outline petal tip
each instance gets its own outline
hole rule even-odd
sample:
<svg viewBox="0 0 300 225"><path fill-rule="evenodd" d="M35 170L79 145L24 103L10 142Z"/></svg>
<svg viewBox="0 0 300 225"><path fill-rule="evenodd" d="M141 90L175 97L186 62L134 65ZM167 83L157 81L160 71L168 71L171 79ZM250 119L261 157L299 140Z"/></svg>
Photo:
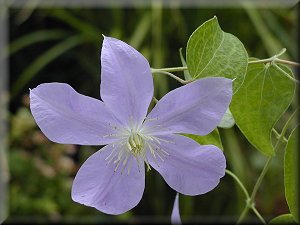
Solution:
<svg viewBox="0 0 300 225"><path fill-rule="evenodd" d="M112 37L106 36L103 34L102 35L104 39L103 42L107 42L120 41L117 39Z"/></svg>
<svg viewBox="0 0 300 225"><path fill-rule="evenodd" d="M35 91L37 87L36 88L32 88L34 89L29 88L29 97L30 99L34 96L32 95L35 95Z"/></svg>

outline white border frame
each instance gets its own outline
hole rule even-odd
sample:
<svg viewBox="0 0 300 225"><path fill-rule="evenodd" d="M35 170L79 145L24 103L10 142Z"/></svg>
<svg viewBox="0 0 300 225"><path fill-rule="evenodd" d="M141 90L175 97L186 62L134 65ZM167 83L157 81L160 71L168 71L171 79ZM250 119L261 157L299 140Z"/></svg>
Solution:
<svg viewBox="0 0 300 225"><path fill-rule="evenodd" d="M4 50L8 44L8 14L10 8L20 8L61 7L70 7L103 8L124 7L129 8L150 7L157 4L165 8L171 8L175 7L186 8L196 7L225 8L238 8L245 4L250 4L255 7L260 8L294 7L300 0L0 0L0 224L5 220L8 215L8 204L7 187L9 172L8 173L7 156L8 124L7 120L8 116L8 79L9 75L8 66L9 65L8 60L3 57L5 55Z"/></svg>

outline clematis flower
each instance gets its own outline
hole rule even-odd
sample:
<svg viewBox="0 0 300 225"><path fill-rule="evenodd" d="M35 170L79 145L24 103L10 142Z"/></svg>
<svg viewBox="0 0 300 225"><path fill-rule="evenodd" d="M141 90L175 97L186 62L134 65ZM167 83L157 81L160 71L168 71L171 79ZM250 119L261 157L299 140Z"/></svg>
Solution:
<svg viewBox="0 0 300 225"><path fill-rule="evenodd" d="M51 141L64 144L93 145L107 145L88 158L79 170L74 180L71 194L74 201L97 209L108 214L121 214L135 207L141 200L145 186L145 166L149 169L153 168L159 172L169 186L178 192L187 195L196 195L203 194L213 189L219 182L220 178L224 176L226 164L225 158L221 150L212 145L201 146L193 140L179 134L184 133L205 135L209 133L217 126L229 105L232 95L232 81L225 78L207 78L198 80L169 92L155 106L147 116L147 111L153 95L153 81L150 67L148 61L135 49L122 41L108 37L104 37L101 55L101 81L100 90L101 100L81 95L68 85L63 83L47 83L41 84L30 91L30 108L36 122L42 131Z"/></svg>
<svg viewBox="0 0 300 225"><path fill-rule="evenodd" d="M173 208L171 216L171 224L174 225L180 225L182 224L180 215L179 206L179 194L177 193L175 197L174 204L173 203Z"/></svg>

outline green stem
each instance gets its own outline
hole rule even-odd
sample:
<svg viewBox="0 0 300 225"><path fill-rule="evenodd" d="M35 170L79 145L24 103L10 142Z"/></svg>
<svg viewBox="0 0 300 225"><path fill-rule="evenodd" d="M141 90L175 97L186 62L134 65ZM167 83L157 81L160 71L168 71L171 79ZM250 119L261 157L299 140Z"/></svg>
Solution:
<svg viewBox="0 0 300 225"><path fill-rule="evenodd" d="M226 169L225 172L233 178L239 185L243 191L246 197L246 199L249 199L250 197L248 192L243 184L240 180L234 173L229 170Z"/></svg>
<svg viewBox="0 0 300 225"><path fill-rule="evenodd" d="M280 134L275 130L277 129L272 128L272 131L275 135L277 140L278 139L280 138ZM286 144L288 140L284 137L283 136L283 140Z"/></svg>
<svg viewBox="0 0 300 225"><path fill-rule="evenodd" d="M248 192L243 184L237 176L232 172L228 170L225 170L225 172L233 178L239 185L243 191L246 197L246 200L247 204L242 213L240 218L239 219L238 224L240 223L247 214L250 208L253 210L256 215L261 221L264 224L266 224L265 220L263 218L252 203L251 199Z"/></svg>
<svg viewBox="0 0 300 225"><path fill-rule="evenodd" d="M264 220L261 219L263 219L256 209L255 210L254 203L255 197L260 186L264 177L270 166L270 164L273 158L273 156L272 156L270 157L269 157L257 181L255 185L251 194L250 200L245 207L237 222L238 224L242 222L246 216L248 212L249 208L251 208L254 212L260 219L264 224L265 224ZM284 140L284 136L289 125L293 118L296 114L299 108L297 108L292 114L289 118L287 122L286 122L278 139L276 143L274 148L274 152L276 153L279 147L281 142Z"/></svg>
<svg viewBox="0 0 300 225"><path fill-rule="evenodd" d="M169 72L158 70L152 70L153 75L155 73L157 73L164 74L169 76L176 80L182 84L187 84L193 81L193 80L186 81L180 78Z"/></svg>
<svg viewBox="0 0 300 225"><path fill-rule="evenodd" d="M269 157L259 177L254 187L250 198L252 203L253 202L254 202L255 197L260 186L265 175L269 168L271 162L273 158L273 156L272 156L270 157ZM278 140L277 143L279 142Z"/></svg>
<svg viewBox="0 0 300 225"><path fill-rule="evenodd" d="M238 220L237 224L240 224L245 218L250 208L255 212L253 209L255 208L254 205L254 200L257 192L267 171L268 171L270 164L273 158L274 157L269 157L258 179L255 185L250 198L245 207L243 211ZM280 142L278 139L276 146ZM265 222L264 223L265 225Z"/></svg>
<svg viewBox="0 0 300 225"><path fill-rule="evenodd" d="M186 67L172 67L170 68L161 68L159 69L151 68L152 73L157 72L162 72L160 71L169 72L175 72L187 70L189 69Z"/></svg>
<svg viewBox="0 0 300 225"><path fill-rule="evenodd" d="M299 109L299 106L291 115L284 126L281 133L278 141L282 141L284 138L284 136L290 123L295 115L296 115ZM277 141L274 151L276 152L277 149L275 149L279 147L277 147L278 143Z"/></svg>
<svg viewBox="0 0 300 225"><path fill-rule="evenodd" d="M252 64L265 63L277 62L281 64L285 64L293 66L300 66L300 64L296 62L285 60L284 60L277 58L272 57L270 58L259 60L257 60L249 61L248 64Z"/></svg>
<svg viewBox="0 0 300 225"><path fill-rule="evenodd" d="M266 63L274 61L274 59L270 58L266 59L264 59L258 60L248 61L248 64L255 64Z"/></svg>
<svg viewBox="0 0 300 225"><path fill-rule="evenodd" d="M279 56L283 55L286 51L286 50L284 47L279 53L269 58L265 59L258 60L248 61L248 64L268 63L275 63L277 62L282 64L286 64L294 66L300 66L300 64L299 63L286 60L279 59ZM153 68L151 68L151 72L153 73L170 72L176 72L188 70L188 67L186 66L181 66L183 67L179 67L161 68L157 69Z"/></svg>
<svg viewBox="0 0 300 225"><path fill-rule="evenodd" d="M249 210L249 209L248 205L246 205L241 214L237 222L237 224L239 224L243 221L247 214Z"/></svg>
<svg viewBox="0 0 300 225"><path fill-rule="evenodd" d="M287 77L291 80L297 83L298 83L300 82L291 76L277 65L277 64L274 63L273 65Z"/></svg>
<svg viewBox="0 0 300 225"><path fill-rule="evenodd" d="M249 64L262 63L273 62L280 56L286 52L286 48L283 48L279 53L269 58L266 59L251 61L247 63Z"/></svg>
<svg viewBox="0 0 300 225"><path fill-rule="evenodd" d="M293 66L300 66L300 64L296 62L285 60L279 59L275 59L275 63L276 62L283 64L287 64Z"/></svg>
<svg viewBox="0 0 300 225"><path fill-rule="evenodd" d="M300 66L300 64L299 63L286 60L279 59L279 55L280 56L285 53L286 49L284 47L279 53L269 58L260 60L249 61L248 64L266 63L275 63L277 62L282 64L286 64L294 66Z"/></svg>
<svg viewBox="0 0 300 225"><path fill-rule="evenodd" d="M281 52L269 58L265 59L249 61L248 60L248 64L252 64L265 63L277 62L281 64L287 64L293 66L300 66L300 64L296 62L285 60L284 60L277 58L282 55L286 50L285 48L281 50ZM151 72L153 73L166 72L176 72L188 70L188 67L186 66L182 66L184 67L179 67L161 68L151 68Z"/></svg>
<svg viewBox="0 0 300 225"><path fill-rule="evenodd" d="M282 55L286 52L287 49L285 48L283 48L279 53L273 56L274 60L275 59Z"/></svg>
<svg viewBox="0 0 300 225"><path fill-rule="evenodd" d="M263 224L266 224L266 222L261 215L254 206L250 208L253 210L253 211Z"/></svg>

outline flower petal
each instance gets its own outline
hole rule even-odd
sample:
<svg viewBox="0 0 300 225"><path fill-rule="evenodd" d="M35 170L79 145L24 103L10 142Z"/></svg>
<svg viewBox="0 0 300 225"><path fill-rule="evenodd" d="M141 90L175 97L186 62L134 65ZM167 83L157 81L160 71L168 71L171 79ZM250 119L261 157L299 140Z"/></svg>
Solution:
<svg viewBox="0 0 300 225"><path fill-rule="evenodd" d="M172 91L165 95L156 105L147 117L146 122L146 126L151 127L152 125L154 129L148 128L158 134L176 133L185 133L201 135L205 135L211 132L220 122L230 103L232 95L232 80L225 78L206 78L198 80Z"/></svg>
<svg viewBox="0 0 300 225"><path fill-rule="evenodd" d="M179 135L176 134L172 135L165 135L159 136L161 141L160 148L170 154L164 158L164 161L159 161L159 158L155 161L152 156L148 151L147 155L150 165L160 173L169 186L178 192L183 194L192 196L206 193L216 187L221 177L223 177L225 173L226 161L222 151L215 146L211 145L200 145L192 139Z"/></svg>
<svg viewBox="0 0 300 225"><path fill-rule="evenodd" d="M172 212L171 219L171 224L174 225L180 225L182 224L179 210L179 194L177 193L175 198Z"/></svg>
<svg viewBox="0 0 300 225"><path fill-rule="evenodd" d="M149 64L145 57L132 47L120 40L108 37L104 37L103 45L101 55L101 84L100 91L102 99L115 115L118 118L126 125L131 121L135 123L139 123L143 121L145 117L153 95L153 80Z"/></svg>
<svg viewBox="0 0 300 225"><path fill-rule="evenodd" d="M66 84L62 83L44 83L31 90L30 91L30 108L33 116L37 124L45 135L52 141L59 143L68 144L93 145L99 145L111 143L115 139L108 137L104 137L104 136L112 133L112 127L109 123L116 125L118 122L113 117L102 101L79 94L73 88Z"/></svg>
<svg viewBox="0 0 300 225"><path fill-rule="evenodd" d="M79 170L74 180L72 188L72 199L76 202L93 207L104 213L116 215L121 214L135 207L140 201L142 197L145 185L145 179L144 164L141 165L139 170L136 160L131 155L128 163L131 163L131 169L129 175L126 169L123 174L120 167L115 173L116 164L110 163L109 165L105 160L109 155L113 149L112 145L108 145L88 158Z"/></svg>

